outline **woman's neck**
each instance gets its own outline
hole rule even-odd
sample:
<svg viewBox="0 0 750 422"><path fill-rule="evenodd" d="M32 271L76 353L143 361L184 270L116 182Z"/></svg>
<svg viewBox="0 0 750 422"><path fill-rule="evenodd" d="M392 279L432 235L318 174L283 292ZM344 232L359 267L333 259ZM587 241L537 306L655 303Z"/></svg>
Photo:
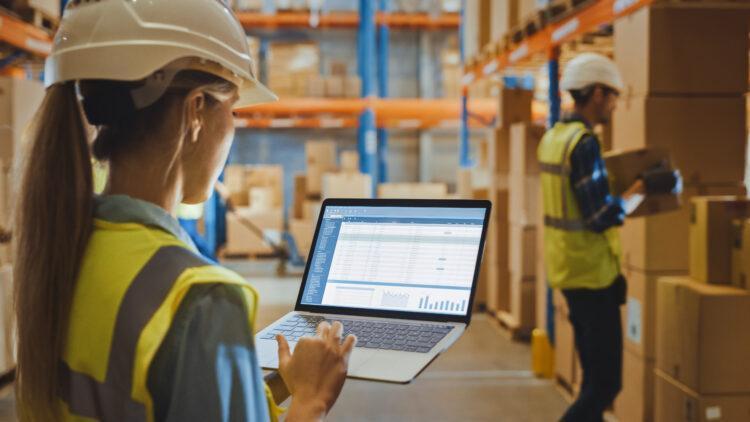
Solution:
<svg viewBox="0 0 750 422"><path fill-rule="evenodd" d="M170 167L166 165L163 160L145 159L142 155L136 159L124 158L110 161L108 182L104 194L121 194L152 203L164 209L173 215L181 198L181 179L177 164Z"/></svg>

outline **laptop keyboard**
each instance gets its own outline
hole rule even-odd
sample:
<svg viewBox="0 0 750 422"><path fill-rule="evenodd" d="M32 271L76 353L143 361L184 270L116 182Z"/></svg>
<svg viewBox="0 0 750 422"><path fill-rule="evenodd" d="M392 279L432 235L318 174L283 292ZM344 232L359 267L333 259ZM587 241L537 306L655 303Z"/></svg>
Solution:
<svg viewBox="0 0 750 422"><path fill-rule="evenodd" d="M315 335L318 324L324 320L332 324L335 320L341 322L343 326L343 338L350 334L354 334L358 339L356 347L364 348L427 353L441 340L447 335L453 327L448 325L436 325L386 322L366 320L328 319L321 316L305 315L293 315L263 335L261 339L275 339L276 334L282 334L290 341L298 341L300 337Z"/></svg>

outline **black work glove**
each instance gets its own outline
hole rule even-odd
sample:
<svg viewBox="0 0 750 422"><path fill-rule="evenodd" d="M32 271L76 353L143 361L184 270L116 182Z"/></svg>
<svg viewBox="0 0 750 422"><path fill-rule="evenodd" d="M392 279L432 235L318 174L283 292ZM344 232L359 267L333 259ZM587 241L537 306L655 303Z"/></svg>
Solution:
<svg viewBox="0 0 750 422"><path fill-rule="evenodd" d="M682 179L679 170L674 170L668 167L663 163L660 164L649 169L643 172L640 177L644 184L645 190L647 195L652 195L677 193L681 190L680 188Z"/></svg>

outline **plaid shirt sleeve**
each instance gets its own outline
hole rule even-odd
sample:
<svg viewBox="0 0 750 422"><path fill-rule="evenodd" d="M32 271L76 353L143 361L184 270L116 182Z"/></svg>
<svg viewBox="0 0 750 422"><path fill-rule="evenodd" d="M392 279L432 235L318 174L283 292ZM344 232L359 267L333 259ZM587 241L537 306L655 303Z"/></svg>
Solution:
<svg viewBox="0 0 750 422"><path fill-rule="evenodd" d="M621 226L625 218L624 204L621 198L611 195L609 185L608 176L598 141L594 136L587 136L579 142L571 153L570 159L571 167L570 181L586 227L590 230L600 233L614 226Z"/></svg>

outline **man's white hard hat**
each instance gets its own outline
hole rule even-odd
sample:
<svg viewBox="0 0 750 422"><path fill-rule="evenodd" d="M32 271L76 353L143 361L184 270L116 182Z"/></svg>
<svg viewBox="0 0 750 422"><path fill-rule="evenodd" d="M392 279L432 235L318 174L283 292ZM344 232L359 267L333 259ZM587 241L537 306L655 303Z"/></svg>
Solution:
<svg viewBox="0 0 750 422"><path fill-rule="evenodd" d="M236 84L240 90L236 108L277 100L276 96L256 79L245 32L231 10L219 0L69 0L54 41L52 51L45 64L45 86L71 81L98 79L102 80L135 81L149 78L157 88L133 97L137 106L142 107L154 102L161 96L176 72L185 69L195 69L214 74Z"/></svg>
<svg viewBox="0 0 750 422"><path fill-rule="evenodd" d="M565 66L560 83L561 89L566 91L579 90L595 84L600 84L619 91L624 90L624 84L620 73L614 62L609 57L594 53L583 53L570 60Z"/></svg>

